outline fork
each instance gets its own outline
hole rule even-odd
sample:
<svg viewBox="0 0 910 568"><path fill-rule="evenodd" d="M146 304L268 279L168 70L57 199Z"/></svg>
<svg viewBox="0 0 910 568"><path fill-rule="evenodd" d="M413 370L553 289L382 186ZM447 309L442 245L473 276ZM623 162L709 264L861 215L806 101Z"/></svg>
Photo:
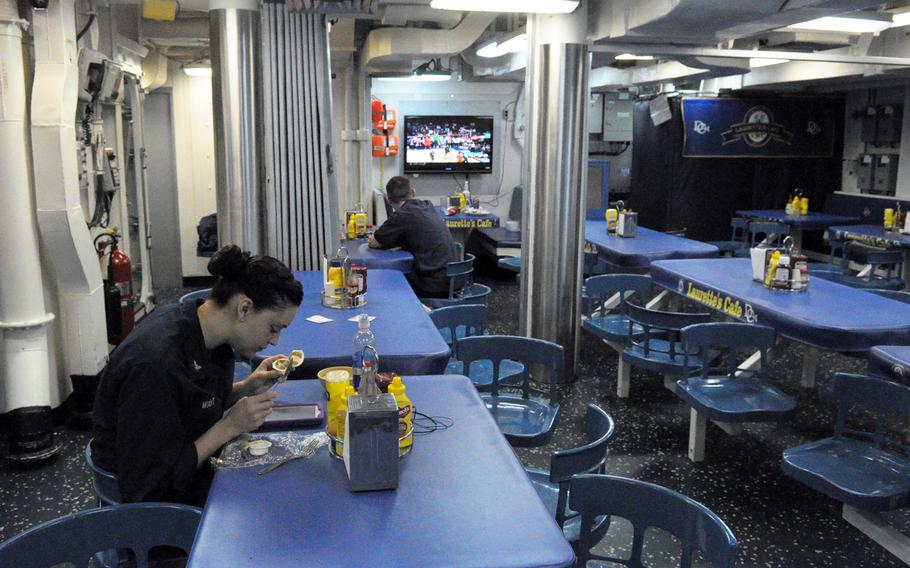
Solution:
<svg viewBox="0 0 910 568"><path fill-rule="evenodd" d="M263 475L268 473L274 470L284 464L299 458L305 457L310 454L305 453L293 454L288 455L258 471L256 475Z"/></svg>

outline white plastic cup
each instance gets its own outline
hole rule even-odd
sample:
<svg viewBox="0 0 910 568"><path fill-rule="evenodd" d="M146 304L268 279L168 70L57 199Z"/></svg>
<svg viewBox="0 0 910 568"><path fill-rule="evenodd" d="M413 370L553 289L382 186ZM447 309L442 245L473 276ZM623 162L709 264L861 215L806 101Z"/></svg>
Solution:
<svg viewBox="0 0 910 568"><path fill-rule="evenodd" d="M520 230L520 226L519 221L513 220L509 220L505 222L505 228L509 231L516 232Z"/></svg>

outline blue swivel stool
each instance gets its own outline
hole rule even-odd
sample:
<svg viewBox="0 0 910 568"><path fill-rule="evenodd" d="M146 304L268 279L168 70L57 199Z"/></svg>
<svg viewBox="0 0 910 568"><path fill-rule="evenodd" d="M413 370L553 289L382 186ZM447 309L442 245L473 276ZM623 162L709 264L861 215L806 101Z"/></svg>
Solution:
<svg viewBox="0 0 910 568"><path fill-rule="evenodd" d="M145 568L149 566L149 551L160 546L175 547L189 553L201 518L201 510L187 505L165 503L131 503L82 511L46 522L0 543L0 567L47 568L64 564L82 568L90 566L90 561L98 552L119 549L131 549L136 557L136 567Z"/></svg>
<svg viewBox="0 0 910 568"><path fill-rule="evenodd" d="M630 328L629 319L625 312L626 303L631 298L642 305L646 304L651 295L651 277L646 275L626 274L608 274L586 278L584 284L582 302L582 329L599 338L616 352L620 354L630 342L632 335L639 339L643 336L644 329L636 323ZM623 359L619 356L619 368L618 375L628 377L629 371Z"/></svg>
<svg viewBox="0 0 910 568"><path fill-rule="evenodd" d="M521 269L521 261L520 257L500 257L497 261L497 265L501 268L516 273L520 273Z"/></svg>
<svg viewBox="0 0 910 568"><path fill-rule="evenodd" d="M689 458L693 461L704 460L706 421L711 419L730 432L736 432L741 423L781 421L791 418L796 409L796 402L781 391L768 380L767 365L767 353L776 343L775 329L764 325L727 322L694 324L681 330L687 368L681 380L677 381L676 394L690 406ZM744 351L759 353L760 365L756 371L742 366L737 354ZM688 365L691 360L695 371L690 373Z"/></svg>
<svg viewBox="0 0 910 568"><path fill-rule="evenodd" d="M825 273L844 273L846 269L845 250L846 252L846 240L837 237L835 231L827 230L827 237L830 250L828 258L826 262L809 262L808 267L810 278L813 274L818 275Z"/></svg>
<svg viewBox="0 0 910 568"><path fill-rule="evenodd" d="M489 360L493 362L494 376L489 393L481 393L481 397L500 429L511 445L518 447L533 447L547 444L552 437L559 415L558 373L564 364L564 351L562 346L543 340L523 337L490 335L465 338L458 343L459 357L468 368L476 360ZM530 371L522 374L520 384L503 386L497 378L503 360L517 361ZM546 389L531 385L532 373L543 370L548 377L534 377L535 382L545 384Z"/></svg>
<svg viewBox="0 0 910 568"><path fill-rule="evenodd" d="M738 547L735 536L723 520L705 506L682 494L651 483L614 476L585 474L574 477L570 482L568 505L582 516L580 541L576 547L577 566L586 567L589 560L600 560L632 568L640 568L654 565L643 563L647 552L644 548L646 530L653 527L669 532L678 540L681 546L680 568L691 568L695 550L701 552L713 568L734 568ZM595 554L592 550L601 539L597 529L598 518L605 515L627 519L634 529L631 547L630 559Z"/></svg>
<svg viewBox="0 0 910 568"><path fill-rule="evenodd" d="M439 308L428 314L443 338L451 346L453 356L446 368L446 374L466 374L480 391L489 390L493 379L493 362L489 360L477 360L471 364L469 373L464 373L464 365L458 356L458 345L465 337L482 336L486 333L486 305L469 304ZM524 366L515 361L503 360L499 368L498 381L508 384L514 384L520 381L519 377L524 371Z"/></svg>
<svg viewBox="0 0 910 568"><path fill-rule="evenodd" d="M581 519L577 513L568 508L569 482L574 475L586 473L604 473L604 469L608 450L607 446L615 431L615 425L612 417L599 407L593 404L588 404L585 425L586 443L578 447L556 451L551 457L549 471L535 468L526 468L529 477L541 499L561 527L567 540L574 543L579 540ZM603 516L598 519L594 530L602 537L609 529L609 516Z"/></svg>
<svg viewBox="0 0 910 568"><path fill-rule="evenodd" d="M590 277L585 280L582 300L583 306L582 329L603 340L619 351L630 341L629 317L625 314L625 306L629 299L634 297L640 305L649 301L652 282L650 276L630 274L610 274ZM643 328L634 324L631 334L638 337L642 336Z"/></svg>
<svg viewBox="0 0 910 568"><path fill-rule="evenodd" d="M663 375L665 385L671 390L675 390L675 380L685 371L685 363L683 347L679 337L681 329L690 325L709 322L711 316L707 313L686 313L668 312L651 309L628 302L624 306L629 322L629 344L623 349L621 357L625 365L620 367L617 379L617 397L628 397L630 389L630 366ZM643 330L640 334L635 332L637 324Z"/></svg>
<svg viewBox="0 0 910 568"><path fill-rule="evenodd" d="M119 504L122 502L119 484L119 477L115 474L96 465L92 456L91 439L86 446L84 453L85 461L92 473L92 486L98 502L99 507Z"/></svg>
<svg viewBox="0 0 910 568"><path fill-rule="evenodd" d="M486 305L492 290L487 286L473 282L473 264L475 259L474 255L465 254L465 259L461 261L449 262L446 268L449 285L448 296L444 298L420 298L421 303L432 309L464 304L479 304Z"/></svg>
<svg viewBox="0 0 910 568"><path fill-rule="evenodd" d="M750 257L750 248L755 247L762 243L771 246L780 246L784 238L790 234L790 229L789 224L769 221L751 221L748 228L749 236L748 246L734 250L734 256L739 257Z"/></svg>
<svg viewBox="0 0 910 568"><path fill-rule="evenodd" d="M739 250L745 250L749 248L749 244L747 240L747 236L749 223L748 219L739 217L733 217L731 221L732 234L730 239L725 241L708 241L708 243L717 247L722 255L728 254L732 256Z"/></svg>
<svg viewBox="0 0 910 568"><path fill-rule="evenodd" d="M833 393L838 405L833 436L784 450L781 465L784 473L810 488L842 503L844 518L874 540L906 562L910 539L887 526L880 513L910 506L910 449L902 437L910 414L910 386L892 382L881 378L843 373L835 373Z"/></svg>
<svg viewBox="0 0 910 568"><path fill-rule="evenodd" d="M178 299L180 304L194 302L199 299L203 300L207 299L211 292L212 288L206 288L204 289L196 290L183 295Z"/></svg>
<svg viewBox="0 0 910 568"><path fill-rule="evenodd" d="M837 273L819 273L818 277L856 288L900 291L905 289L905 282L902 277L903 269L903 253L897 250L885 250L867 246L854 242L848 242L845 254L844 271ZM850 261L865 264L867 268L856 274L850 272L847 268Z"/></svg>

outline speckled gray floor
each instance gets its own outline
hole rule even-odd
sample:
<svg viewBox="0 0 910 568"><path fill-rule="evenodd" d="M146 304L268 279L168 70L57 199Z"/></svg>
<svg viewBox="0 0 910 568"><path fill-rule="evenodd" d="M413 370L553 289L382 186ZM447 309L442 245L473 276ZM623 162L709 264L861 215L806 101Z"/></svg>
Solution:
<svg viewBox="0 0 910 568"><path fill-rule="evenodd" d="M664 386L660 377L633 369L630 398L616 398L617 356L610 348L583 332L578 380L561 388L562 417L551 444L540 448L516 450L524 464L547 468L552 451L582 444L585 406L592 401L607 410L616 422L616 432L610 445L607 473L649 481L682 492L709 507L729 525L740 543L737 567L884 567L904 565L841 518L841 504L815 492L783 474L779 464L783 449L831 435L836 407L830 394L833 371L865 372L865 360L832 353L821 353L816 388L807 392L800 388L801 353L800 346L784 339L776 351L770 370L780 387L799 401L795 420L778 424L748 424L741 436L729 436L709 423L705 462L692 463L687 456L689 414L686 406ZM477 269L477 280L494 288L487 316L491 333L517 333L519 287L512 275L481 261ZM669 566L679 546L669 539L656 537L651 556L655 566ZM610 531L598 550L613 553L627 549L628 527ZM906 534L910 534L910 514L901 511L888 516ZM683 304L679 309L693 309Z"/></svg>
<svg viewBox="0 0 910 568"><path fill-rule="evenodd" d="M607 410L617 422L616 434L611 442L607 473L645 480L677 490L705 504L727 522L741 544L737 567L879 567L902 566L900 562L842 519L840 504L802 486L782 473L778 462L785 448L830 435L835 408L830 396L832 371L863 372L866 361L830 353L821 354L816 389L807 392L799 389L800 349L791 342L783 341L771 366L781 388L798 399L799 407L795 420L781 424L747 425L744 435L731 437L709 424L706 460L696 465L687 459L688 411L675 395L664 388L660 378L633 370L631 396L623 401L615 396L617 356L607 347L583 333L579 374L575 382L562 387L562 419L550 446L516 451L525 464L546 468L552 451L581 443L585 405L593 401ZM94 506L94 499L82 454L90 432L63 425L55 431L64 448L51 463L21 471L0 465L0 541L31 526L60 515ZM493 333L516 333L517 327L519 290L513 276L478 258L477 280L494 288L488 311L489 325ZM668 566L676 553L673 540L657 535L647 543L654 566ZM617 553L629 532L623 523L615 522L600 549ZM894 524L910 535L910 515L900 512L889 515ZM6 440L0 434L0 460L6 453ZM173 301L179 295L176 291L159 301Z"/></svg>

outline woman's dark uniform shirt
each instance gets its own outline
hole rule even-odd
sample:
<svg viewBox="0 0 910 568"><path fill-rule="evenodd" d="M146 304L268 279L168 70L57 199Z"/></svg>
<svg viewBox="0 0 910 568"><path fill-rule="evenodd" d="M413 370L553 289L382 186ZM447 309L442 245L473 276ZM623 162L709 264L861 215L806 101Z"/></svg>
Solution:
<svg viewBox="0 0 910 568"><path fill-rule="evenodd" d="M225 345L213 350L206 350L197 312L197 302L158 308L142 322L112 354L100 380L94 408L93 458L97 465L119 474L121 494L124 502L145 501L181 502L198 505L204 503L212 475L209 464L197 469L197 456L194 441L221 419L232 390L234 356L231 348Z"/></svg>
<svg viewBox="0 0 910 568"><path fill-rule="evenodd" d="M376 239L383 248L399 247L412 253L414 257L412 272L406 275L413 288L420 294L431 295L447 295L449 284L446 274L446 263L458 260L458 251L455 243L443 220L430 202L425 200L409 199L380 226L374 233Z"/></svg>

